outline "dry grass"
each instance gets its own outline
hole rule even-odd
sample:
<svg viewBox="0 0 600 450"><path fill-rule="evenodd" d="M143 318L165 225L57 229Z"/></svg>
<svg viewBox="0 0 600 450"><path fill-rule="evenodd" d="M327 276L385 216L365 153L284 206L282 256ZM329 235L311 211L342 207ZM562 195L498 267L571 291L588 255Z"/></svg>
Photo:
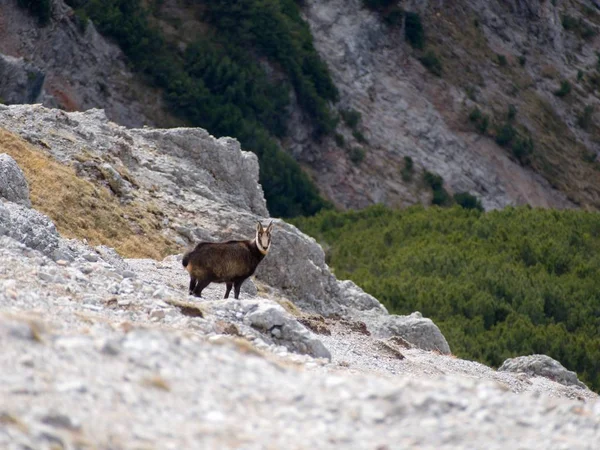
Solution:
<svg viewBox="0 0 600 450"><path fill-rule="evenodd" d="M255 347L251 342L246 339L236 336L232 336L218 335L208 340L211 344L218 345L228 346L233 348L242 354L251 355L263 358L265 357L265 353Z"/></svg>
<svg viewBox="0 0 600 450"><path fill-rule="evenodd" d="M142 384L149 387L168 392L172 390L168 382L160 375L157 374L143 379Z"/></svg>
<svg viewBox="0 0 600 450"><path fill-rule="evenodd" d="M297 318L303 317L303 314L301 310L293 303L290 300L282 298L271 298L274 300L281 306L289 313L293 316Z"/></svg>
<svg viewBox="0 0 600 450"><path fill-rule="evenodd" d="M192 302L188 302L171 299L168 299L164 301L169 304L178 308L182 314L191 317L204 317L204 312L198 304Z"/></svg>
<svg viewBox="0 0 600 450"><path fill-rule="evenodd" d="M91 245L103 244L114 248L124 257L139 257L160 259L177 251L178 247L162 235L160 218L156 210L136 202L124 206L105 186L98 186L77 176L73 168L61 164L15 135L0 128L0 152L9 154L15 159L24 173L29 185L31 199L33 207L51 218L62 236L70 238L87 239Z"/></svg>
<svg viewBox="0 0 600 450"><path fill-rule="evenodd" d="M16 416L6 412L2 412L0 415L0 425L11 426L16 428L20 431L24 433L28 433L28 428L26 424L20 419Z"/></svg>

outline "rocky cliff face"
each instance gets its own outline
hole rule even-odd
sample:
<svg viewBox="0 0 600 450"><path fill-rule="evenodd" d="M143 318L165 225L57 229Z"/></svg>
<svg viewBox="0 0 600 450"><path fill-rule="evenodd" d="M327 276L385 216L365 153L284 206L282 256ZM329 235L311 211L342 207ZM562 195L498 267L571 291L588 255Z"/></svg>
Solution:
<svg viewBox="0 0 600 450"><path fill-rule="evenodd" d="M600 129L596 124L598 74L596 52L600 22L598 8L593 2L495 2L464 0L457 2L402 2L403 9L419 13L426 32L425 50L414 50L405 41L402 28L387 26L378 13L365 8L361 0L304 1L303 12L311 28L318 51L329 66L342 98L335 108L357 110L363 117L357 128L367 140L361 138L341 121L338 131L345 144L333 137L314 142L311 126L294 101L290 110L290 134L282 143L310 172L327 198L343 208L360 208L377 202L401 207L420 202L430 204L432 193L423 181L424 170L441 175L449 192L469 192L481 198L486 209L518 204L548 207L599 207L599 172L595 169ZM10 79L16 94L0 92L5 102L37 101L71 111L102 107L110 119L130 127L145 124L177 125L176 121L165 111L159 92L145 86L128 69L120 49L103 39L90 24L83 28L62 0L55 0L52 25L42 28L12 1L0 4L0 52L6 55L0 67L0 79ZM168 37L184 47L192 34L201 33L204 25L185 2L171 0L162 4L158 24ZM516 112L510 124L532 138L534 152L522 162L509 145L499 146L495 140L511 107ZM431 75L419 60L429 50L442 62L442 77ZM489 125L482 136L468 116L476 109L489 118ZM409 156L415 166L410 176L401 176ZM563 96L557 96L563 82L568 82L571 90ZM366 157L360 163L351 154L360 148ZM24 82L26 73L38 74ZM6 75L7 60L12 68Z"/></svg>
<svg viewBox="0 0 600 450"><path fill-rule="evenodd" d="M72 10L61 0L53 1L53 13L51 22L48 26L40 27L35 18L17 6L17 0L8 0L0 3L0 55L0 96L5 104L28 103L42 103L47 106L56 107L69 111L103 108L111 119L127 126L139 126L160 123L164 126L172 126L178 123L166 111L161 98L161 93L145 85L128 68L126 58L117 46L106 41L95 29L92 23L79 23Z"/></svg>
<svg viewBox="0 0 600 450"><path fill-rule="evenodd" d="M591 132L577 126L577 116L587 106L599 104L595 89L587 87L580 77L593 76L596 59L594 49L598 41L598 12L590 2L587 9L578 2L486 2L470 1L448 2L401 2L404 9L420 13L427 37L426 47L437 53L443 65L442 77L431 75L418 59L424 53L412 49L404 39L402 30L388 27L376 12L366 9L361 0L307 1L304 10L320 53L327 61L341 94L341 106L359 111L362 115L363 132L367 138L365 162L355 167L349 162L337 163L345 153L332 142L319 148L319 158L302 155L311 152L311 143L297 138L290 145L302 159L313 160L320 186L341 205L358 208L376 202L402 206L426 199L418 174L412 183L403 182L400 174L404 166L404 156L410 156L419 168L440 174L452 192L468 191L480 197L486 209L524 203L543 207L568 207L576 204L597 207L597 176L592 163L584 161L583 153L589 152L588 160L594 160L598 149ZM467 117L478 106L502 124L510 104L517 108L516 120L525 124L534 136L535 150L540 156L530 164L523 165L491 138L476 134ZM587 40L577 36L577 30L566 30L562 23L567 16L590 31ZM570 80L576 91L567 101L553 94L559 89L561 80ZM359 145L347 130L344 134L353 145ZM582 171L590 178L581 185Z"/></svg>
<svg viewBox="0 0 600 450"><path fill-rule="evenodd" d="M109 121L101 110L67 113L38 106L0 106L0 155L0 210L0 316L1 364L0 447L9 449L54 447L115 449L153 445L162 448L266 448L272 445L325 448L391 448L399 443L427 448L470 448L484 438L488 448L522 447L591 448L600 437L598 397L555 361L538 357L508 365L502 372L448 355L448 345L436 326L417 312L408 316L389 316L379 302L349 281L337 281L324 262L322 248L291 226L279 220L273 236L273 252L267 255L255 280L245 282L239 300L222 300L223 286L209 285L202 299L187 297L187 274L181 267L181 250L193 240L251 236L256 220L267 220L264 199L257 181L257 160L231 139L215 139L201 129L127 129ZM116 242L127 255L154 253L158 244L165 259L123 258L107 245ZM127 247L112 222L138 239Z"/></svg>

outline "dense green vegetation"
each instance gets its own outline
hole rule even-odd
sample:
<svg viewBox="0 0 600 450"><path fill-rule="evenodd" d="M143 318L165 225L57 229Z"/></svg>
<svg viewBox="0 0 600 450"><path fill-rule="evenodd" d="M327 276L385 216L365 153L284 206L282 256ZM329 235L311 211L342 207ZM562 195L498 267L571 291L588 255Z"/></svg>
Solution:
<svg viewBox="0 0 600 450"><path fill-rule="evenodd" d="M299 227L327 245L327 260L339 278L350 278L380 300L394 313L407 314L416 310L433 319L443 332L455 354L498 367L507 357L536 353L547 354L578 374L593 389L600 391L600 214L581 211L561 211L514 208L484 213L477 209L413 207L399 212L376 206L359 212L324 212L314 217L294 220Z"/></svg>
<svg viewBox="0 0 600 450"><path fill-rule="evenodd" d="M330 132L336 127L336 121L326 102L338 100L338 92L330 78L326 66L319 58L313 46L310 31L300 16L297 4L292 0L196 1L212 29L182 52L167 42L159 31L152 25L147 11L140 0L68 0L80 19L90 17L102 34L114 38L128 57L134 69L146 76L148 81L164 90L168 104L173 112L193 125L205 128L216 136L233 136L239 139L243 148L257 153L261 166L260 179L271 215L283 217L312 214L329 205L320 196L314 184L295 161L279 147L273 138L285 136L290 89L294 90L302 108L313 121L318 136ZM276 82L268 76L256 57L258 52L282 70L288 78Z"/></svg>

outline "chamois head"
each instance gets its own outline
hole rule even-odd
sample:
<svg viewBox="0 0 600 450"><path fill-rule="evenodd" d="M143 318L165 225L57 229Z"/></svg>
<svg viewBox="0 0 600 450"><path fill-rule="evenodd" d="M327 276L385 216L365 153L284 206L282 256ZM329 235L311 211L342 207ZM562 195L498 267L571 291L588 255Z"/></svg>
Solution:
<svg viewBox="0 0 600 450"><path fill-rule="evenodd" d="M256 232L256 236L255 241L258 249L262 254L266 255L269 250L271 242L271 234L273 226L273 222L271 222L265 230L260 222L258 222Z"/></svg>

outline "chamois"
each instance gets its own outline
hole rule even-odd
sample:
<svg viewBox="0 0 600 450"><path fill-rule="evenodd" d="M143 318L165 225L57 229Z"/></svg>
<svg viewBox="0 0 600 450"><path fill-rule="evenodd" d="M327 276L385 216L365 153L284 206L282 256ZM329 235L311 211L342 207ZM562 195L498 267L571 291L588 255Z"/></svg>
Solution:
<svg viewBox="0 0 600 450"><path fill-rule="evenodd" d="M203 242L199 243L194 249L183 256L182 263L190 275L189 294L194 296L201 297L202 290L212 282L219 283L226 283L226 290L224 298L228 298L231 288L234 287L234 298L238 299L242 283L255 272L258 265L268 252L270 247L273 222L270 223L266 229L258 221L255 239L251 240L217 242L219 243Z"/></svg>

